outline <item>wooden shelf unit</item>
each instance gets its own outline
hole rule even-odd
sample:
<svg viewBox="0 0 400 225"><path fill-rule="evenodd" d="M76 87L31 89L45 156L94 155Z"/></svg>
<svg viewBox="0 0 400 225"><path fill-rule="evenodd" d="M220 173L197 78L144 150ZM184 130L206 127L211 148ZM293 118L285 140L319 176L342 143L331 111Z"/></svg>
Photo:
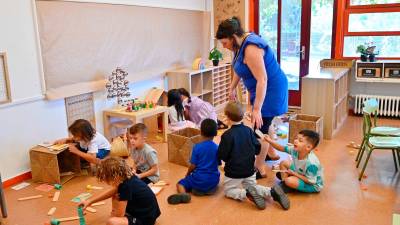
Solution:
<svg viewBox="0 0 400 225"><path fill-rule="evenodd" d="M321 116L323 117L324 129L324 139L331 139L343 124L348 114L349 77L351 69L347 68L321 68L321 70L310 74L302 78L301 109L302 114L307 114Z"/></svg>
<svg viewBox="0 0 400 225"><path fill-rule="evenodd" d="M229 100L229 89L231 80L232 72L231 64L222 64L224 65L215 66L200 70L182 69L170 71L166 73L168 80L168 89L179 88L183 88L187 89L192 96L197 96L210 103L215 107L216 107L217 111L221 110ZM246 89L243 89L243 93L246 94Z"/></svg>
<svg viewBox="0 0 400 225"><path fill-rule="evenodd" d="M357 59L355 67L355 78L357 82L372 82L393 83L400 83L400 60L381 60L373 62L363 62Z"/></svg>

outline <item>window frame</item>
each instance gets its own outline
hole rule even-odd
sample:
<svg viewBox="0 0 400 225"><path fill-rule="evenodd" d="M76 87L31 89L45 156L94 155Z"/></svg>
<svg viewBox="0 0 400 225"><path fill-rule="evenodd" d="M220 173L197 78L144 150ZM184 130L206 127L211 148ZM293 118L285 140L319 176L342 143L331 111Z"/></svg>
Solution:
<svg viewBox="0 0 400 225"><path fill-rule="evenodd" d="M357 59L358 57L343 57L344 49L344 41L345 37L350 36L400 36L400 31L373 31L353 32L349 32L348 27L349 29L349 18L350 14L378 13L396 12L400 12L400 3L379 4L361 5L350 5L350 0L342 0L345 1L343 15L343 28L341 38L340 54L340 58L345 59ZM379 59L400 59L400 53L398 57L376 57Z"/></svg>

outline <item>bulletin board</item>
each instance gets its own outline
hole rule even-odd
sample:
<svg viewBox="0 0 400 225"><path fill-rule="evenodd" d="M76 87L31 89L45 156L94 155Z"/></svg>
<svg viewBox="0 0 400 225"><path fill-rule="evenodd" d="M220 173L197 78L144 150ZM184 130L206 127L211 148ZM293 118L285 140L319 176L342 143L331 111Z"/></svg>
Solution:
<svg viewBox="0 0 400 225"><path fill-rule="evenodd" d="M0 104L7 103L11 101L10 88L8 75L7 62L6 53L1 53L0 51Z"/></svg>
<svg viewBox="0 0 400 225"><path fill-rule="evenodd" d="M95 119L94 102L93 93L86 93L88 94L83 94L66 98L65 99L66 112L67 116L67 120L68 128L75 120L80 119L84 119L90 121L90 122L94 128L95 126Z"/></svg>

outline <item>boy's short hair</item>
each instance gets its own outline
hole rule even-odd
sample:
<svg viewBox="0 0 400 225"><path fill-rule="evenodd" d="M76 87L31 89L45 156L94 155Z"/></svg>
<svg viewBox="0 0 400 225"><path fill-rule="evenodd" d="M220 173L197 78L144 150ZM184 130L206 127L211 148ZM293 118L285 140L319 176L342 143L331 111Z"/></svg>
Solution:
<svg viewBox="0 0 400 225"><path fill-rule="evenodd" d="M141 123L138 123L129 128L129 133L133 135L138 133L142 133L143 135L147 135L147 126L145 124Z"/></svg>
<svg viewBox="0 0 400 225"><path fill-rule="evenodd" d="M238 102L229 102L226 106L224 110L225 115L232 121L235 122L240 122L242 119L243 121L244 113L244 109L242 104Z"/></svg>
<svg viewBox="0 0 400 225"><path fill-rule="evenodd" d="M96 173L96 177L97 177L99 181L109 184L116 182L122 182L125 180L130 178L133 174L132 170L126 163L124 159L117 157L108 157L103 160L102 160Z"/></svg>
<svg viewBox="0 0 400 225"><path fill-rule="evenodd" d="M201 123L201 128L200 126L201 131L201 135L205 137L210 138L217 136L217 132L218 126L217 128L217 123L212 119L206 118L208 119L204 119Z"/></svg>
<svg viewBox="0 0 400 225"><path fill-rule="evenodd" d="M317 147L319 143L320 139L320 135L317 132L310 130L305 129L305 130L300 131L299 134L303 135L307 140L311 145L312 143L313 148Z"/></svg>

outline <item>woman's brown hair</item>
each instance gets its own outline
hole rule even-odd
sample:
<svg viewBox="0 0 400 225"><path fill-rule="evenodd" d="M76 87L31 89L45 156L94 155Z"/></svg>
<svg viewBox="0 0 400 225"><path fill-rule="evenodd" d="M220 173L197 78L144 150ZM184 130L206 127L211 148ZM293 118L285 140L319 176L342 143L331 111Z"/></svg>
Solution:
<svg viewBox="0 0 400 225"><path fill-rule="evenodd" d="M74 123L70 125L68 129L70 133L74 136L78 136L87 142L91 141L93 139L96 132L96 131L92 126L89 121L83 119L79 119L75 121L74 122Z"/></svg>

